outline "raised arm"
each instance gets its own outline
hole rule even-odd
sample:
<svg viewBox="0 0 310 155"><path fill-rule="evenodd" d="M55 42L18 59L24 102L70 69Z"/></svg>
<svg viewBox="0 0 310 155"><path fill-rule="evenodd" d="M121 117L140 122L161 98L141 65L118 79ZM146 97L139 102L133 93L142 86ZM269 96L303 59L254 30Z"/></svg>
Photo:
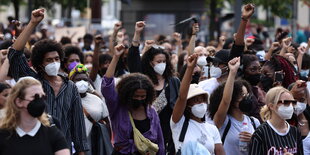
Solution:
<svg viewBox="0 0 310 155"><path fill-rule="evenodd" d="M8 77L7 74L8 76L9 65L10 67L8 59L6 58L3 64L1 65L0 70L0 82L3 82L8 79Z"/></svg>
<svg viewBox="0 0 310 155"><path fill-rule="evenodd" d="M138 47L140 43L141 35L142 32L145 26L145 22L143 21L138 21L137 23L136 21L135 30L134 36L132 40L132 46Z"/></svg>
<svg viewBox="0 0 310 155"><path fill-rule="evenodd" d="M199 31L199 25L198 23L194 23L192 26L192 32L190 41L188 47L189 45L188 54L188 55L192 55L194 51L195 45L197 34Z"/></svg>
<svg viewBox="0 0 310 155"><path fill-rule="evenodd" d="M300 72L302 68L300 67L302 67L302 63L303 57L306 52L306 48L304 47L299 47L298 50L297 64L298 66L298 72Z"/></svg>
<svg viewBox="0 0 310 155"><path fill-rule="evenodd" d="M155 41L153 40L146 40L144 46L144 47L141 53L142 55L147 51L154 45L155 45Z"/></svg>
<svg viewBox="0 0 310 155"><path fill-rule="evenodd" d="M44 9L38 9L33 11L32 12L31 19L29 23L16 40L13 44L13 48L18 51L22 51L24 48L31 34L37 25L43 20L44 16Z"/></svg>
<svg viewBox="0 0 310 155"><path fill-rule="evenodd" d="M92 66L93 66L89 75L90 79L93 81L97 80L96 79L97 74L99 69L99 58L100 50L103 44L103 39L101 35L97 35L95 38L95 47L93 57Z"/></svg>
<svg viewBox="0 0 310 155"><path fill-rule="evenodd" d="M114 24L113 32L109 39L109 53L107 54L113 55L113 51L116 41L117 34L121 28L122 26L122 22L118 22Z"/></svg>
<svg viewBox="0 0 310 155"><path fill-rule="evenodd" d="M286 53L289 46L291 45L292 39L291 37L288 37L282 40L282 48L279 55L284 56L285 56L285 52Z"/></svg>
<svg viewBox="0 0 310 155"><path fill-rule="evenodd" d="M234 85L235 79L238 69L240 65L240 57L237 57L229 61L228 65L230 70L224 89L223 96L218 109L214 116L214 124L219 128L221 128L226 118L228 110L230 106L230 104L232 97Z"/></svg>
<svg viewBox="0 0 310 155"><path fill-rule="evenodd" d="M242 10L242 14L241 19L242 19L239 26L236 36L235 43L237 45L244 45L244 36L247 23L249 19L250 19L254 12L255 8L253 4L248 4L244 6Z"/></svg>
<svg viewBox="0 0 310 155"><path fill-rule="evenodd" d="M116 46L115 46L114 50L113 48L114 54L112 60L106 72L105 77L109 78L113 78L114 76L115 71L117 63L121 55L124 51L125 46L123 45L118 45Z"/></svg>
<svg viewBox="0 0 310 155"><path fill-rule="evenodd" d="M175 32L173 35L173 37L176 41L176 43L177 53L175 53L179 56L183 51L182 44L182 38L180 33Z"/></svg>
<svg viewBox="0 0 310 155"><path fill-rule="evenodd" d="M265 60L270 60L272 56L274 50L276 50L279 46L280 48L280 46L279 42L273 42L271 46L265 56Z"/></svg>
<svg viewBox="0 0 310 155"><path fill-rule="evenodd" d="M218 51L222 50L226 40L226 37L225 36L221 36L220 38L219 36L219 41L218 45L216 49L216 51Z"/></svg>
<svg viewBox="0 0 310 155"><path fill-rule="evenodd" d="M194 54L188 57L187 64L187 68L184 76L181 83L180 90L180 94L177 100L173 110L172 117L172 121L175 123L179 122L185 110L186 106L188 92L190 84L192 79L192 75L197 62L197 57L198 57L197 53Z"/></svg>

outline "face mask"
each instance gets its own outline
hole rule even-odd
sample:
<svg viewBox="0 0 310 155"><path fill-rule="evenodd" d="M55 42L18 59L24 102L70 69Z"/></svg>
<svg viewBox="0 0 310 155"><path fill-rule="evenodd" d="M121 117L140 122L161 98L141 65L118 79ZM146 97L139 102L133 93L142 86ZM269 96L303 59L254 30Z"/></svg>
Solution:
<svg viewBox="0 0 310 155"><path fill-rule="evenodd" d="M85 64L85 67L89 70L92 68L92 64L88 63L89 64Z"/></svg>
<svg viewBox="0 0 310 155"><path fill-rule="evenodd" d="M294 113L298 116L300 114L305 110L307 105L305 104L307 103L298 102L297 103L294 108Z"/></svg>
<svg viewBox="0 0 310 155"><path fill-rule="evenodd" d="M131 105L130 105L132 109L138 109L140 106L145 104L146 100L145 99L141 100L133 99L131 101Z"/></svg>
<svg viewBox="0 0 310 155"><path fill-rule="evenodd" d="M60 63L58 62L53 62L55 63L51 63L45 66L45 72L48 74L46 75L53 76L57 76L60 66Z"/></svg>
<svg viewBox="0 0 310 155"><path fill-rule="evenodd" d="M27 107L27 110L29 114L33 117L38 117L42 115L45 109L46 105L46 104L43 98L39 98L41 97L37 94L35 95L35 99L30 102Z"/></svg>
<svg viewBox="0 0 310 155"><path fill-rule="evenodd" d="M303 77L308 77L309 73L309 69L307 70L302 70L300 71L300 75Z"/></svg>
<svg viewBox="0 0 310 155"><path fill-rule="evenodd" d="M71 63L68 65L68 69L70 72L73 68L74 69L75 66L79 64L79 63L75 61Z"/></svg>
<svg viewBox="0 0 310 155"><path fill-rule="evenodd" d="M206 56L200 56L197 61L197 65L202 66L208 65L207 64Z"/></svg>
<svg viewBox="0 0 310 155"><path fill-rule="evenodd" d="M166 67L166 63L158 63L160 64L156 64L154 67L154 70L157 74L162 75L163 75L164 72Z"/></svg>
<svg viewBox="0 0 310 155"><path fill-rule="evenodd" d="M249 76L245 77L245 81L246 79L252 86L256 86L259 82L261 78L261 74L256 74L254 75L247 75Z"/></svg>
<svg viewBox="0 0 310 155"><path fill-rule="evenodd" d="M199 72L195 72L193 76L192 75L192 79L191 84L195 84L194 83L198 84L199 83L200 73Z"/></svg>
<svg viewBox="0 0 310 155"><path fill-rule="evenodd" d="M85 93L87 92L85 91L87 91L89 87L89 83L86 81L82 80L75 83L75 84L78 89L78 92L82 94Z"/></svg>
<svg viewBox="0 0 310 155"><path fill-rule="evenodd" d="M272 86L274 81L273 80L273 79L267 76L263 75L261 78L260 82L261 82L262 88L266 93Z"/></svg>
<svg viewBox="0 0 310 155"><path fill-rule="evenodd" d="M222 74L222 70L218 67L211 66L210 69L210 77L214 78L218 78L221 77Z"/></svg>
<svg viewBox="0 0 310 155"><path fill-rule="evenodd" d="M281 118L285 120L290 119L291 119L292 115L293 115L294 109L292 105L288 106L280 105L282 106L279 106L277 113Z"/></svg>
<svg viewBox="0 0 310 155"><path fill-rule="evenodd" d="M251 98L252 96L250 95L248 95L242 99L239 104L239 108L242 112L246 113L251 111L253 106Z"/></svg>
<svg viewBox="0 0 310 155"><path fill-rule="evenodd" d="M199 118L203 118L205 116L207 109L207 104L205 103L202 103L194 105L191 109L192 114L196 117Z"/></svg>

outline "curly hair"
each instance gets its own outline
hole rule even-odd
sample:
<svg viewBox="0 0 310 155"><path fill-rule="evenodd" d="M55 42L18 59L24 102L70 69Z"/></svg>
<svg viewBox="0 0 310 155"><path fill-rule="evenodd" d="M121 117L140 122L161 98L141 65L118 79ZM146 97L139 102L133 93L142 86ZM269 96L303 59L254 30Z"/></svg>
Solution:
<svg viewBox="0 0 310 155"><path fill-rule="evenodd" d="M71 56L69 55L75 54L79 56L80 62L81 63L83 64L84 62L84 56L80 48L76 46L72 45L65 45L64 48L64 52L65 56L64 58L64 62L67 62L69 57Z"/></svg>
<svg viewBox="0 0 310 155"><path fill-rule="evenodd" d="M244 54L242 58L243 68L243 73L245 73L245 69L249 67L250 66L252 62L257 61L259 61L257 56L253 54Z"/></svg>
<svg viewBox="0 0 310 155"><path fill-rule="evenodd" d="M32 47L31 61L32 65L34 68L38 73L42 73L43 70L41 66L43 63L43 59L46 53L52 52L56 51L58 54L60 58L60 60L63 60L64 55L63 54L63 50L61 44L55 41L47 39L43 39L45 40L37 41L39 42L35 43L33 49Z"/></svg>
<svg viewBox="0 0 310 155"><path fill-rule="evenodd" d="M118 83L116 87L118 94L119 102L121 105L128 106L134 94L137 89L142 89L146 90L146 100L145 107L147 104L151 105L155 98L155 93L154 86L151 81L148 77L142 74L138 73L131 73L133 74L128 74L123 76L120 82Z"/></svg>
<svg viewBox="0 0 310 155"><path fill-rule="evenodd" d="M166 68L163 74L163 76L166 80L172 77L174 72L174 71L173 67L171 63L171 59L168 53L165 52L161 49L156 49L152 47L147 51L145 53L142 57L141 63L142 67L142 73L146 74L152 81L156 86L158 84L158 80L156 74L156 73L151 65L151 63L156 55L160 54L164 54L166 59Z"/></svg>
<svg viewBox="0 0 310 155"><path fill-rule="evenodd" d="M222 99L223 95L224 89L226 82L224 83L222 83L219 87L214 90L210 97L210 103L208 107L208 110L210 114L210 117L213 121L214 116L217 111ZM228 112L229 115L231 111L231 108L237 101L242 95L242 87L245 86L249 94L252 94L252 91L251 86L247 81L238 79L240 80L235 81L234 84L232 96L231 102Z"/></svg>

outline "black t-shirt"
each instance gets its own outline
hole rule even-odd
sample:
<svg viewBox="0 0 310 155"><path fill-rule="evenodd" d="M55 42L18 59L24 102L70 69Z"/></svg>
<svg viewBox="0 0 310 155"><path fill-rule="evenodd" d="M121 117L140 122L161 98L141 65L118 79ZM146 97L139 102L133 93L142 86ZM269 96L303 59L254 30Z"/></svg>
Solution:
<svg viewBox="0 0 310 155"><path fill-rule="evenodd" d="M54 153L60 150L68 148L67 143L63 134L55 127L46 127L42 125L34 137L28 136L30 135L25 135L21 137L17 134L15 130L11 132L6 130L0 130L0 155L54 155Z"/></svg>
<svg viewBox="0 0 310 155"><path fill-rule="evenodd" d="M135 120L134 118L134 122L136 127L141 133L142 134L148 131L149 131L150 127L150 120L151 119L147 118L143 120Z"/></svg>

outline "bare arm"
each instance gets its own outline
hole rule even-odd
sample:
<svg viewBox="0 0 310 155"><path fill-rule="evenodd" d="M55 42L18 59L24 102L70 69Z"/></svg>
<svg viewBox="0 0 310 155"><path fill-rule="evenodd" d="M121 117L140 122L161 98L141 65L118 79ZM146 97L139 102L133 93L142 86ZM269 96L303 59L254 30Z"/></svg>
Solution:
<svg viewBox="0 0 310 155"><path fill-rule="evenodd" d="M284 56L285 56L285 52L286 53L288 48L290 45L292 41L292 38L290 37L288 37L282 40L282 48L279 55Z"/></svg>
<svg viewBox="0 0 310 155"><path fill-rule="evenodd" d="M251 17L254 12L254 5L250 4L248 4L244 6L242 10L242 17L241 17L242 19L238 29L237 32L235 40L235 44L238 45L244 45L244 37L246 26L248 21Z"/></svg>
<svg viewBox="0 0 310 155"><path fill-rule="evenodd" d="M184 76L180 86L180 94L177 100L173 110L172 117L172 121L175 123L179 122L185 110L186 106L188 92L192 77L192 74L196 65L198 55L196 53L190 56L189 57L187 61L187 68Z"/></svg>
<svg viewBox="0 0 310 155"><path fill-rule="evenodd" d="M194 23L192 27L192 32L190 41L188 47L189 45L188 54L189 56L193 54L195 46L196 38L196 36L199 31L199 25L198 23Z"/></svg>
<svg viewBox="0 0 310 155"><path fill-rule="evenodd" d="M19 51L23 50L31 34L37 25L43 20L44 16L44 9L39 9L32 11L32 15L31 19L29 23L19 36L14 43L12 47L16 50Z"/></svg>
<svg viewBox="0 0 310 155"><path fill-rule="evenodd" d="M272 56L273 51L279 47L280 46L279 42L273 42L270 48L266 54L265 56L265 60L270 60Z"/></svg>
<svg viewBox="0 0 310 155"><path fill-rule="evenodd" d="M68 149L64 149L60 150L56 152L55 151L55 155L70 155L70 150Z"/></svg>
<svg viewBox="0 0 310 155"><path fill-rule="evenodd" d="M97 80L96 79L99 68L99 55L101 47L101 45L103 41L101 35L99 35L95 37L95 47L93 57L92 66L93 66L89 75L90 79L93 81Z"/></svg>
<svg viewBox="0 0 310 155"><path fill-rule="evenodd" d="M298 72L301 71L303 57L306 52L306 48L304 47L299 47L298 50L297 64L298 66Z"/></svg>
<svg viewBox="0 0 310 155"><path fill-rule="evenodd" d="M181 34L176 32L173 34L174 39L178 42L176 42L177 50L177 55L179 56L183 51L182 47L182 43Z"/></svg>
<svg viewBox="0 0 310 155"><path fill-rule="evenodd" d="M109 52L108 54L113 56L113 51L115 44L118 31L121 29L122 25L122 23L120 22L118 22L114 24L113 32L109 39Z"/></svg>
<svg viewBox="0 0 310 155"><path fill-rule="evenodd" d="M138 21L137 23L136 21L135 30L134 36L132 40L132 45L137 47L138 45L139 47L141 36L141 34L145 26L145 22L143 21Z"/></svg>
<svg viewBox="0 0 310 155"><path fill-rule="evenodd" d="M230 106L230 103L232 98L233 90L235 79L235 77L237 73L237 71L240 65L240 57L238 57L233 59L228 63L230 71L224 89L223 96L218 109L214 116L214 122L217 127L217 128L221 128L226 118L227 113Z"/></svg>
<svg viewBox="0 0 310 155"><path fill-rule="evenodd" d="M215 155L225 155L225 151L222 144L215 144L215 149L214 153L215 151Z"/></svg>
<svg viewBox="0 0 310 155"><path fill-rule="evenodd" d="M125 49L124 45L118 45L112 50L114 51L114 55L112 60L106 72L105 77L109 78L113 78L114 76L115 71L117 63L119 59L121 54L124 52L124 47Z"/></svg>
<svg viewBox="0 0 310 155"><path fill-rule="evenodd" d="M1 66L0 71L0 82L2 82L6 80L7 79L9 78L7 77L9 68L10 67L9 60L6 58L4 62Z"/></svg>

